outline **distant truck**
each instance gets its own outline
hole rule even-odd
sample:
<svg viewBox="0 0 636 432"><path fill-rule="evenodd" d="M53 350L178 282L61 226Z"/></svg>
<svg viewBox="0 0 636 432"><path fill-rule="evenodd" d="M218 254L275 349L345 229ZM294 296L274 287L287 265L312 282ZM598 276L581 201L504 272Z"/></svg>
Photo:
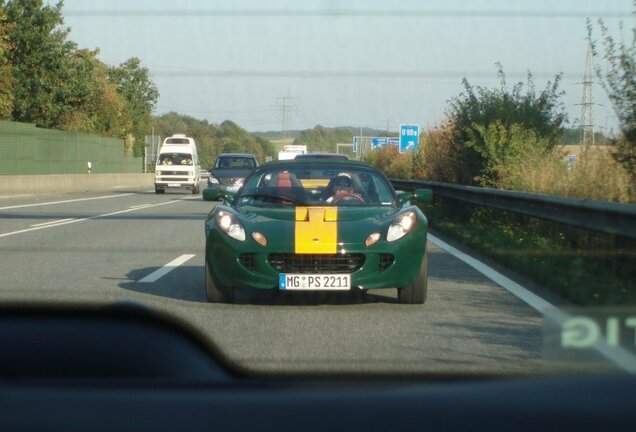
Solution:
<svg viewBox="0 0 636 432"><path fill-rule="evenodd" d="M193 194L198 194L200 190L199 181L200 183L200 168L195 140L183 134L175 134L164 140L157 159L155 169L155 193L164 193L166 189L187 189L191 190Z"/></svg>
<svg viewBox="0 0 636 432"><path fill-rule="evenodd" d="M307 154L307 145L285 145L278 155L278 160L290 160L295 158L299 154Z"/></svg>

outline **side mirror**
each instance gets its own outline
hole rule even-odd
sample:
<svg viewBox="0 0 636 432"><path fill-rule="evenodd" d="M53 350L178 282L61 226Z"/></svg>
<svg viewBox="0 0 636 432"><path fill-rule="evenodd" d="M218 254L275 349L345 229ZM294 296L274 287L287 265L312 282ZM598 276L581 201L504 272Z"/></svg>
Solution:
<svg viewBox="0 0 636 432"><path fill-rule="evenodd" d="M405 205L409 201L415 201L419 203L432 202L433 193L431 189L418 189L413 192L396 191L397 198L400 205Z"/></svg>
<svg viewBox="0 0 636 432"><path fill-rule="evenodd" d="M218 201L221 196L221 192L219 188L215 187L209 187L205 189L204 189L202 193L203 199L206 201Z"/></svg>
<svg viewBox="0 0 636 432"><path fill-rule="evenodd" d="M430 202L432 201L433 195L433 191L430 189L418 189L413 192L412 199L413 199L419 203Z"/></svg>

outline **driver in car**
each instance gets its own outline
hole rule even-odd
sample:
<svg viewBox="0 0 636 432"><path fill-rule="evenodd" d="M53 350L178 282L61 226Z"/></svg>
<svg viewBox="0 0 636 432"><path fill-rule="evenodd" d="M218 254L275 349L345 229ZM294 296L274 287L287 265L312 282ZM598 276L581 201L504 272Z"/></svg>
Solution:
<svg viewBox="0 0 636 432"><path fill-rule="evenodd" d="M331 203L336 203L342 200L349 201L356 200L354 201L364 202L364 198L358 193L354 192L353 181L351 174L343 172L332 178L328 186L329 193L326 202Z"/></svg>

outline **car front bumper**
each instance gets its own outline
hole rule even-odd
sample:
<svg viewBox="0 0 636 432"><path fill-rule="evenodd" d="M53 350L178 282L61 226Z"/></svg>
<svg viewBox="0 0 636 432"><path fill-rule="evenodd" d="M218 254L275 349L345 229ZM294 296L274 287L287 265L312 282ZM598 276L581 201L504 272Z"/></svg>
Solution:
<svg viewBox="0 0 636 432"><path fill-rule="evenodd" d="M252 241L249 232L246 240L241 243L213 227L208 234L206 246L206 259L212 271L223 285L231 287L248 287L262 289L278 289L280 273L296 273L276 268L272 261L272 254L294 255L293 245L286 247L263 247ZM391 243L382 240L370 247L342 242L342 256L364 255L364 264L352 271L344 271L351 275L351 288L368 289L376 289L402 287L412 284L418 275L426 246L426 227L421 227L403 238ZM342 273L342 271L303 270L303 274L323 274ZM319 254L315 254L318 262L321 258Z"/></svg>
<svg viewBox="0 0 636 432"><path fill-rule="evenodd" d="M207 187L213 189L214 189L219 191L219 195L220 197L221 193L226 191L231 192L236 192L240 189L240 185L228 185L216 183L211 183L208 179L207 183Z"/></svg>
<svg viewBox="0 0 636 432"><path fill-rule="evenodd" d="M181 189L192 189L196 187L199 183L198 179L188 178L181 177L173 179L163 177L161 178L155 178L154 184L156 189L166 189L170 188Z"/></svg>

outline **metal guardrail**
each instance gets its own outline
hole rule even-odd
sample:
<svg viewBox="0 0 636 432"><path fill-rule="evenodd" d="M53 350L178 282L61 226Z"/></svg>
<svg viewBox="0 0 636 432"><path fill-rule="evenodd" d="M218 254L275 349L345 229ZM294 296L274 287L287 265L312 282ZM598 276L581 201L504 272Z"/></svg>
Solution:
<svg viewBox="0 0 636 432"><path fill-rule="evenodd" d="M621 236L636 239L636 205L616 203L592 200L561 197L524 192L508 191L451 184L426 181L390 179L394 186L398 190L410 191L419 188L429 188L436 195L477 205L490 207L574 226L607 234Z"/></svg>

